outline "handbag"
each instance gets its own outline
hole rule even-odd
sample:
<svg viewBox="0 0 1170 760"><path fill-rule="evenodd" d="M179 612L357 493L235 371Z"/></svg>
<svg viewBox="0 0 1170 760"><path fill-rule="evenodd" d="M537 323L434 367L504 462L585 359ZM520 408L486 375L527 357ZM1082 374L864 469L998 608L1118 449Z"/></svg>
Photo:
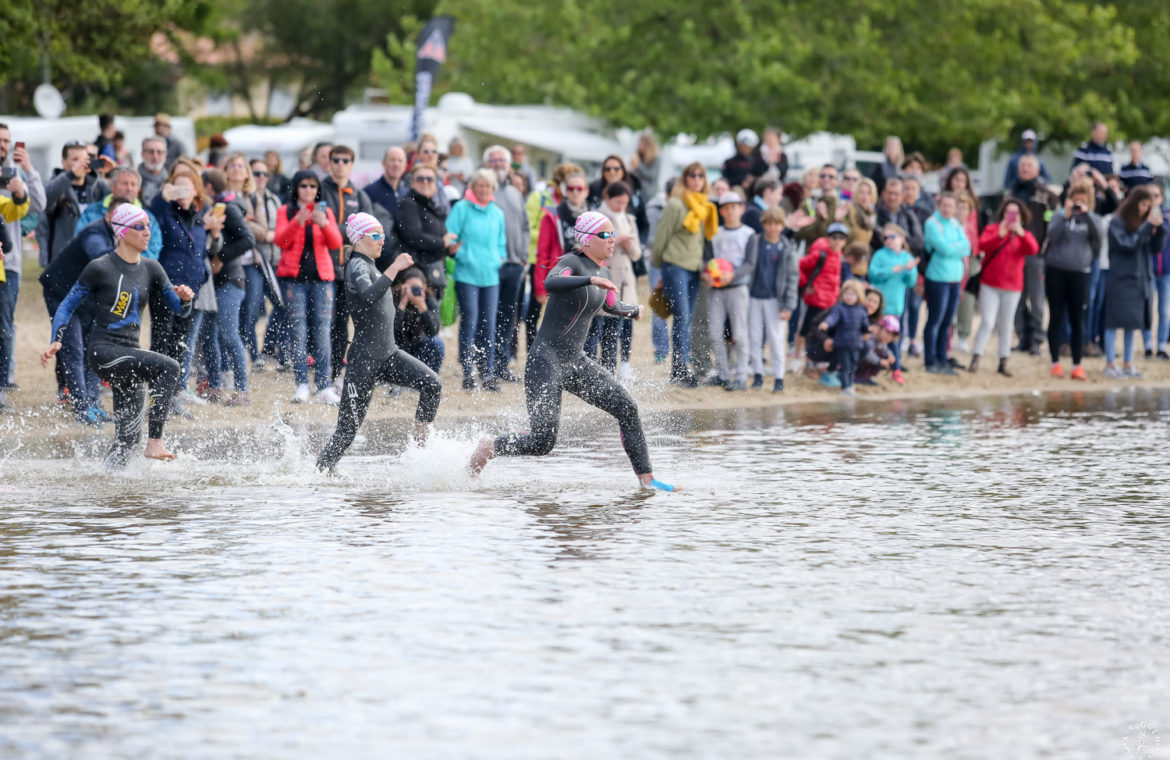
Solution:
<svg viewBox="0 0 1170 760"><path fill-rule="evenodd" d="M660 318L665 320L671 316L672 312L669 300L665 297L664 288L661 284L651 292L649 299L649 305L654 314Z"/></svg>
<svg viewBox="0 0 1170 760"><path fill-rule="evenodd" d="M1013 239L1010 233L1008 239L987 257L983 262L979 272L969 276L964 287L965 291L978 297L981 284L981 278L986 269L991 262L1006 246Z"/></svg>

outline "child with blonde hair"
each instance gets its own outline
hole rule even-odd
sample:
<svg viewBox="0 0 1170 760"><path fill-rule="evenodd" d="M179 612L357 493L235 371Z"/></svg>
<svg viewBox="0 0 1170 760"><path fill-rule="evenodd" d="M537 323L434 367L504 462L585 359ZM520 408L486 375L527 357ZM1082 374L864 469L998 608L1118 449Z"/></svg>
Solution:
<svg viewBox="0 0 1170 760"><path fill-rule="evenodd" d="M833 351L838 370L842 391L846 395L855 395L854 378L857 369L864 340L868 337L870 327L868 314L862 302L865 295L864 285L858 280L851 279L842 285L840 299L823 318L819 326L822 331L834 330L833 337Z"/></svg>

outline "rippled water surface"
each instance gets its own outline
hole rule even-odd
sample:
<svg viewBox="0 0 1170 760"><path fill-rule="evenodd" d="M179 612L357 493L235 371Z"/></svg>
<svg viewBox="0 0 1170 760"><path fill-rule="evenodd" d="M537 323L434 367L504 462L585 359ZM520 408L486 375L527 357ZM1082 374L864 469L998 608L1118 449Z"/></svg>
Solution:
<svg viewBox="0 0 1170 760"><path fill-rule="evenodd" d="M173 465L140 465L117 477L98 472L99 437L73 455L49 444L22 448L3 462L0 507L0 758L718 757L902 758L1133 757L1168 757L1170 726L1170 393L1133 390L1119 393L652 415L647 420L657 474L687 487L677 495L639 492L607 418L574 411L551 458L496 460L478 483L461 472L478 434L468 423L449 422L428 450L404 449L398 425L369 426L335 480L311 474L311 455L320 434L275 427L238 437L180 440L189 454Z"/></svg>

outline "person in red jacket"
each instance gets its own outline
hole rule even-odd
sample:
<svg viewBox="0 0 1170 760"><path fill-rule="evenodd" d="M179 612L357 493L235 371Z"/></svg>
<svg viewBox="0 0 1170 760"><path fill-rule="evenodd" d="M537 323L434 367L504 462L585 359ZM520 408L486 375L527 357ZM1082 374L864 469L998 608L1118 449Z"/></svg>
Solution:
<svg viewBox="0 0 1170 760"><path fill-rule="evenodd" d="M1035 255L1039 252L1039 244L1027 227L1031 219L1031 214L1025 203L1009 198L1001 203L993 222L985 227L979 238L979 256L982 261L982 273L978 298L982 322L976 336L969 371L977 371L980 357L990 338L993 326L998 326L999 342L999 373L1007 377L1012 377L1007 367L1015 315L1024 285L1025 257Z"/></svg>
<svg viewBox="0 0 1170 760"><path fill-rule="evenodd" d="M317 401L335 406L341 400L330 383L331 350L330 332L332 323L335 274L330 249L340 248L343 240L332 211L321 201L319 180L312 171L301 171L294 176L291 183L293 198L278 210L274 241L282 253L276 272L283 289L291 338L296 388L293 400L296 404L309 401L307 350L308 317L311 307L317 394Z"/></svg>
<svg viewBox="0 0 1170 760"><path fill-rule="evenodd" d="M564 181L564 198L554 210L544 209L538 235L536 261L533 284L535 297L540 304L545 304L548 297L543 283L554 264L574 246L573 231L578 217L587 210L588 183L584 173L579 171L572 171L566 174Z"/></svg>
<svg viewBox="0 0 1170 760"><path fill-rule="evenodd" d="M799 288L803 305L803 314L795 343L798 356L804 356L804 344L809 332L821 321L819 315L836 304L840 287L842 253L849 236L848 226L840 222L834 222L828 226L827 237L816 239L810 247L808 252L799 262L800 281Z"/></svg>

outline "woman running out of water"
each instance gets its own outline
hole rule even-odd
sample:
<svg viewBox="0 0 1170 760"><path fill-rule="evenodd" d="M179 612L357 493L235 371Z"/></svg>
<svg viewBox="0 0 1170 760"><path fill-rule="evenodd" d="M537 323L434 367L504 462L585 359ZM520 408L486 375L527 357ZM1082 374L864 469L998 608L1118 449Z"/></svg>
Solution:
<svg viewBox="0 0 1170 760"><path fill-rule="evenodd" d="M495 456L541 456L549 454L556 442L561 410L561 398L563 389L617 418L624 448L642 485L668 491L675 488L654 478L636 403L612 375L584 354L583 348L593 316L600 310L613 317L640 319L642 308L617 301L615 285L608 278L604 263L614 255L616 241L611 221L599 212L585 212L578 217L573 231L579 250L566 254L553 266L544 284L548 297L544 318L526 363L525 391L532 432L482 439L473 456L469 467L476 474Z"/></svg>
<svg viewBox="0 0 1170 760"><path fill-rule="evenodd" d="M435 418L441 395L441 383L437 374L420 361L396 346L394 335L396 307L390 288L395 277L413 264L413 258L407 253L399 254L384 273L379 273L374 262L381 254L385 236L381 223L369 213L358 213L350 216L347 223L347 237L353 244L353 253L345 268L344 282L354 326L354 339L349 348L336 430L320 454L316 466L321 470L331 470L351 444L367 412L375 384L379 381L418 390L420 394L415 419L414 437L420 444L425 442L429 426Z"/></svg>
<svg viewBox="0 0 1170 760"><path fill-rule="evenodd" d="M51 344L41 357L43 367L60 350L62 333L79 304L86 298L91 299L95 313L86 358L98 376L112 388L116 438L104 462L108 468L122 468L140 441L143 417L148 416L148 439L144 455L148 458L170 461L175 457L163 445L162 434L180 373L179 364L172 358L139 347L141 311L149 303L163 303L176 314L188 316L195 293L184 284L174 288L159 262L141 257L150 243L151 227L147 213L127 202L115 209L110 221L117 244L115 250L90 262L55 313L52 324ZM146 413L143 384L150 386L151 405Z"/></svg>

